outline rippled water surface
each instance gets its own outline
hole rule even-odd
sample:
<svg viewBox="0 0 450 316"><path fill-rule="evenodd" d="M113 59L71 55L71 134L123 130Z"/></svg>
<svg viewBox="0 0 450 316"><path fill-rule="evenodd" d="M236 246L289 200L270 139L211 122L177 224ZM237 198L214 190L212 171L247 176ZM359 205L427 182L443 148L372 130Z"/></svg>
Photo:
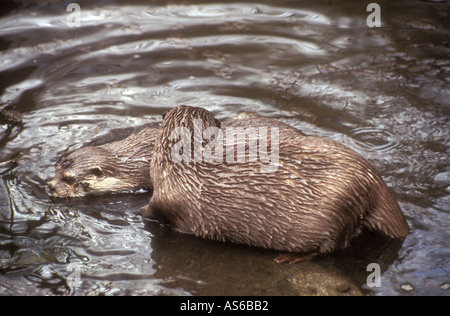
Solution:
<svg viewBox="0 0 450 316"><path fill-rule="evenodd" d="M3 2L0 23L0 110L17 111L23 115L23 124L16 124L4 118L0 128L0 295L129 295L288 295L309 294L450 295L450 285L450 132L450 32L449 1L380 1L382 28L368 28L365 1L156 1L79 1L81 9L80 27L68 27L67 1L7 1ZM206 107L221 120L256 114L278 118L308 133L329 137L344 143L369 159L381 173L403 209L412 232L403 243L373 259L380 246L362 256L368 241L352 250L314 261L290 265L277 265L272 260L279 254L269 251L207 241L175 233L157 223L143 221L138 210L148 202L148 193L114 195L61 201L50 198L46 185L53 177L55 164L66 154L87 144L101 144L122 138L150 122L158 122L166 109L182 104ZM367 262L382 262L381 288L370 288L365 285ZM67 281L74 271L72 263L79 269L81 284L70 289Z"/></svg>

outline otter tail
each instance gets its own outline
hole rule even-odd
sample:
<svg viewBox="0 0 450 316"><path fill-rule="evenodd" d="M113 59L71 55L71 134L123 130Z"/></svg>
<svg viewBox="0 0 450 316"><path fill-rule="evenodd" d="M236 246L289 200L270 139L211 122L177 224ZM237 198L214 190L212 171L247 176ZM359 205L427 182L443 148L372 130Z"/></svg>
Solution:
<svg viewBox="0 0 450 316"><path fill-rule="evenodd" d="M377 186L378 192L374 195L376 199L374 202L375 207L366 215L365 220L369 229L373 231L380 232L389 237L394 238L403 239L410 233L409 228L405 218L397 202L393 197L384 183L384 186Z"/></svg>

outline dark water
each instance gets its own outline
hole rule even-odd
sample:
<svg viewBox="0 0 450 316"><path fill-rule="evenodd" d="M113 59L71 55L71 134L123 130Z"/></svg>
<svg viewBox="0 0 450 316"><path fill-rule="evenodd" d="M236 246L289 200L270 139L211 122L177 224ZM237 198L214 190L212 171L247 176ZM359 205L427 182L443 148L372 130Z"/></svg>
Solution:
<svg viewBox="0 0 450 316"><path fill-rule="evenodd" d="M14 110L23 114L23 124L0 124L0 163L22 155L16 162L0 164L0 295L74 294L79 295L288 295L308 294L450 295L450 122L450 22L448 1L380 1L382 28L369 28L366 24L368 2L360 1L163 1L79 1L81 8L80 28L67 26L69 1L24 1L3 1L0 22L0 109ZM213 111L220 120L255 114L279 118L307 133L331 137L355 149L376 166L399 201L412 231L405 241L392 252L361 255L367 245L326 258L294 265L277 265L272 261L278 253L207 241L174 233L154 222L143 222L138 210L148 201L148 193L127 194L63 201L51 199L45 185L54 176L54 166L62 156L87 144L100 144L124 137L148 122L159 121L164 110L181 104L201 106ZM381 288L368 288L365 284L367 262L379 262L382 267ZM73 262L79 268L81 285L70 289L67 283Z"/></svg>

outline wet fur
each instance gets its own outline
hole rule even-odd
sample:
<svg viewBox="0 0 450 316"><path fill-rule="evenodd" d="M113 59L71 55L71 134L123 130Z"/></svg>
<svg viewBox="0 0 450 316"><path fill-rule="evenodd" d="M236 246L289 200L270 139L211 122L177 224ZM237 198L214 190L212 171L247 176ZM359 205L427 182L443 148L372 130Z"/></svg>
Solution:
<svg viewBox="0 0 450 316"><path fill-rule="evenodd" d="M221 125L210 112L200 108L182 106L172 110L166 115L159 132L150 165L150 177L154 187L154 193L149 204L142 212L144 216L158 219L168 223L176 230L191 233L203 238L237 243L291 252L328 253L338 249L348 247L352 239L366 229L378 232L393 238L403 238L410 232L401 210L378 173L367 161L354 151L333 140L307 135L277 120L262 118L239 123L247 126L275 126L280 128L279 167L275 173L260 173L261 163L209 163L203 162L173 163L169 151L176 141L169 138L174 128L181 126L188 127L193 134L193 118L203 119L204 128Z"/></svg>

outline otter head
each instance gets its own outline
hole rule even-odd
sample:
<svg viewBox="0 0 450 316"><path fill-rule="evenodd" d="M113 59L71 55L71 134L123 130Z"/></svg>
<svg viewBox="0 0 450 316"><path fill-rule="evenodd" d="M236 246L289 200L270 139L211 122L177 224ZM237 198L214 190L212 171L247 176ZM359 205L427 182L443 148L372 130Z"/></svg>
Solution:
<svg viewBox="0 0 450 316"><path fill-rule="evenodd" d="M88 146L80 149L74 152L64 159L57 165L54 178L49 185L49 189L52 195L56 197L77 197L103 193L122 188L121 180L117 178L117 174L113 176L113 171L115 167L117 159L107 150L101 147L96 147Z"/></svg>

